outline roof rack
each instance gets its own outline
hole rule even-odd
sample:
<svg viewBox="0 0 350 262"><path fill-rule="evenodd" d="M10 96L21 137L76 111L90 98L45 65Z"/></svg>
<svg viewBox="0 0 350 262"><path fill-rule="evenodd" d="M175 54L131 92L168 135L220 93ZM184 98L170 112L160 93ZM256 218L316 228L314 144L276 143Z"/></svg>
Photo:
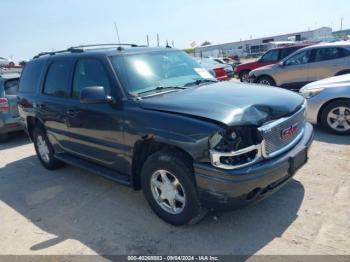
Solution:
<svg viewBox="0 0 350 262"><path fill-rule="evenodd" d="M110 43L108 44L94 44L84 45L74 46L69 48L65 50L54 51L50 52L42 52L32 58L34 59L39 58L39 57L47 55L53 55L61 53L65 53L72 52L70 53L80 52L84 52L87 48L94 47L98 48L99 47L105 47L112 46L110 47L116 46L118 50L123 50L122 46L139 47L148 47L145 45L130 44L124 43Z"/></svg>

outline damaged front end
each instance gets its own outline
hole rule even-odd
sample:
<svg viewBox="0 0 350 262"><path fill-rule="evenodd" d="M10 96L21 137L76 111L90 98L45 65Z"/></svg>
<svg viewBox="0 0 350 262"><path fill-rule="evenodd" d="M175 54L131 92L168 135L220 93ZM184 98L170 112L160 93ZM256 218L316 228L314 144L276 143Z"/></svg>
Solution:
<svg viewBox="0 0 350 262"><path fill-rule="evenodd" d="M209 139L209 148L211 164L216 167L224 169L236 169L245 167L266 159L274 157L285 152L293 147L302 137L304 132L305 122L304 114L305 108L303 105L299 110L292 115L268 122L259 127L250 126L246 127L240 127L228 128L227 130L218 132L212 135Z"/></svg>

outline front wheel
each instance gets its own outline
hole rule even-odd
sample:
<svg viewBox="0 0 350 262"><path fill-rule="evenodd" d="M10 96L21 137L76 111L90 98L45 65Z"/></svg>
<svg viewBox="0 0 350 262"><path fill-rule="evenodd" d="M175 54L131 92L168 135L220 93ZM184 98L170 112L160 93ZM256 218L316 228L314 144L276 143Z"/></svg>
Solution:
<svg viewBox="0 0 350 262"><path fill-rule="evenodd" d="M274 81L271 77L265 76L261 77L257 80L257 82L255 83L268 86L275 86L275 82Z"/></svg>
<svg viewBox="0 0 350 262"><path fill-rule="evenodd" d="M332 133L339 135L346 135L350 134L350 101L348 100L340 100L332 102L326 106L322 113L321 119L322 125L326 128Z"/></svg>
<svg viewBox="0 0 350 262"><path fill-rule="evenodd" d="M54 156L54 150L51 144L46 135L46 133L42 128L36 127L33 132L34 144L37 155L40 161L44 167L50 170L53 170L58 168L62 166L63 164L61 161L57 160Z"/></svg>
<svg viewBox="0 0 350 262"><path fill-rule="evenodd" d="M239 74L239 78L241 82L245 82L245 83L249 82L249 71L244 71Z"/></svg>
<svg viewBox="0 0 350 262"><path fill-rule="evenodd" d="M153 154L147 159L143 167L141 181L144 194L146 199L153 210L159 217L168 223L174 225L193 224L199 221L204 216L205 211L201 206L196 188L192 169L184 156L175 150L171 151L161 151Z"/></svg>

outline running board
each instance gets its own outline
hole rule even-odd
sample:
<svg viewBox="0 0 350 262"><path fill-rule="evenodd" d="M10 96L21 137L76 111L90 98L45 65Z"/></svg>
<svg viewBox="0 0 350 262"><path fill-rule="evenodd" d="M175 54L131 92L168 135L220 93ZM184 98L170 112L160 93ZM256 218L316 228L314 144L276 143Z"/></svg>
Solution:
<svg viewBox="0 0 350 262"><path fill-rule="evenodd" d="M55 154L55 158L67 164L72 165L85 170L89 171L98 175L106 178L110 180L112 180L121 184L130 186L130 180L128 176L120 173L116 171L102 166L83 159L74 156L66 153L58 153L60 154Z"/></svg>

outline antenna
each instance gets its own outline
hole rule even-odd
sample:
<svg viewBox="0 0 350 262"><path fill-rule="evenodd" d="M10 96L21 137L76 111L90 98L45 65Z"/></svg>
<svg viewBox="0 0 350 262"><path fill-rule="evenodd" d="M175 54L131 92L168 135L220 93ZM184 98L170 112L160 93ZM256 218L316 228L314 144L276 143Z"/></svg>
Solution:
<svg viewBox="0 0 350 262"><path fill-rule="evenodd" d="M114 25L117 36L118 42L120 45L120 41L119 34L117 24L118 23L114 22Z"/></svg>

